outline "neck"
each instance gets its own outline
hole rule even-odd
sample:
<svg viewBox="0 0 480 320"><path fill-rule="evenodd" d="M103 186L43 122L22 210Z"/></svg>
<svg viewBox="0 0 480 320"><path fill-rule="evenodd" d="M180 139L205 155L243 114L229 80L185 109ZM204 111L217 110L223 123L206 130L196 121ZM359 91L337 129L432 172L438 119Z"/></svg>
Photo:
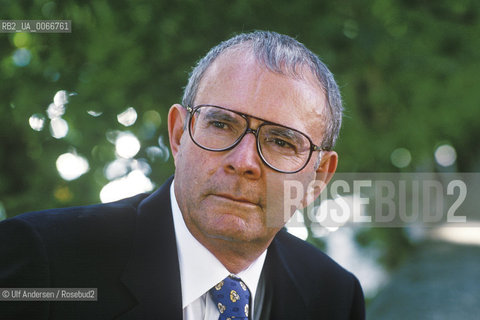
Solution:
<svg viewBox="0 0 480 320"><path fill-rule="evenodd" d="M224 265L227 270L233 274L237 274L246 269L266 250L271 241L271 240L267 243L263 243L263 245L255 243L241 243L228 240L209 238L206 242L204 237L198 237L194 235L197 240L201 243Z"/></svg>

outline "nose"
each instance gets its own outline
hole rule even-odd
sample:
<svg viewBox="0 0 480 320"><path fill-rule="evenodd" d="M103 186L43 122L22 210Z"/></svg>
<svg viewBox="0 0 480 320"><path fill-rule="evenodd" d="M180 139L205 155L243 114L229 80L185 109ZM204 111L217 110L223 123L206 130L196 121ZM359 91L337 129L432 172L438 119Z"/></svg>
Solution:
<svg viewBox="0 0 480 320"><path fill-rule="evenodd" d="M261 168L262 162L258 154L256 143L255 133L251 129L233 149L229 150L224 163L224 167L226 172L240 175L250 179L258 179L261 175Z"/></svg>

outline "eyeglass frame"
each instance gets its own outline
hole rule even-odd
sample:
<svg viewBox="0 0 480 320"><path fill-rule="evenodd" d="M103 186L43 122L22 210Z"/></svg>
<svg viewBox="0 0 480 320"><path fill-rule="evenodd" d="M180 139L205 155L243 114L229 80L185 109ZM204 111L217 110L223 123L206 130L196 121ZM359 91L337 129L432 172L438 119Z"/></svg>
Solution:
<svg viewBox="0 0 480 320"><path fill-rule="evenodd" d="M302 170L306 167L310 160L313 152L318 151L328 151L329 149L314 144L308 135L296 129L251 115L215 105L207 104L201 104L194 107L188 106L185 107L189 114L188 125L188 131L191 139L197 146L205 150L215 152L219 152L231 150L237 146L248 133L251 133L255 136L257 152L264 164L275 171L287 174L293 174ZM295 171L284 171L276 168L265 159L260 147L260 143L258 136L259 129L265 125L276 125L297 132L306 137L310 144L309 155L303 166ZM245 130L231 146L221 149L214 149L208 148L198 143L192 136L191 125L194 113L201 107L213 107L237 114L246 120L247 125ZM251 129L250 118L263 121L256 129Z"/></svg>

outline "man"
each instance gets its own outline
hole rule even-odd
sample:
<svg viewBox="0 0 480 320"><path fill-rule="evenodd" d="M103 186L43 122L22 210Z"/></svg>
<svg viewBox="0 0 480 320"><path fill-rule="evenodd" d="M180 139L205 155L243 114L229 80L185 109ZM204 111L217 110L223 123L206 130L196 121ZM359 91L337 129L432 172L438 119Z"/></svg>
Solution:
<svg viewBox="0 0 480 320"><path fill-rule="evenodd" d="M364 319L364 308L362 290L356 278L312 246L288 234L282 228L295 209L284 207L283 185L286 180L296 180L306 188L298 206L307 206L322 189L308 187L313 180L327 184L336 169L338 155L331 150L339 131L342 107L339 92L332 75L316 56L294 39L271 32L255 32L237 36L213 48L198 64L191 74L182 103L171 106L168 118L170 144L175 164L175 176L152 195L141 195L109 204L47 211L22 215L0 223L0 287L98 288L98 302L31 302L21 305L16 302L0 302L0 319L5 312L10 320L26 317L38 319L321 319Z"/></svg>

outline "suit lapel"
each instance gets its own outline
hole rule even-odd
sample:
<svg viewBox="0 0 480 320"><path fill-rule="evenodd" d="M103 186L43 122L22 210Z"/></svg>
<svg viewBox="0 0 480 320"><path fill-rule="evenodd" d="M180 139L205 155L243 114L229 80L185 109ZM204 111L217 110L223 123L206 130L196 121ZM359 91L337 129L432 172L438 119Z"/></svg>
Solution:
<svg viewBox="0 0 480 320"><path fill-rule="evenodd" d="M297 279L293 262L286 258L284 250L286 249L281 240L282 232L286 231L280 231L273 241L268 250L267 256L263 270L266 282L264 305L260 319L307 319L306 306L306 300L305 293L299 285Z"/></svg>
<svg viewBox="0 0 480 320"><path fill-rule="evenodd" d="M170 202L170 186L173 178L170 178L161 188L141 202L138 208L136 223L137 222L132 255L122 276L122 281L129 289L138 303L134 308L122 315L117 319L182 319L181 284L175 235Z"/></svg>

